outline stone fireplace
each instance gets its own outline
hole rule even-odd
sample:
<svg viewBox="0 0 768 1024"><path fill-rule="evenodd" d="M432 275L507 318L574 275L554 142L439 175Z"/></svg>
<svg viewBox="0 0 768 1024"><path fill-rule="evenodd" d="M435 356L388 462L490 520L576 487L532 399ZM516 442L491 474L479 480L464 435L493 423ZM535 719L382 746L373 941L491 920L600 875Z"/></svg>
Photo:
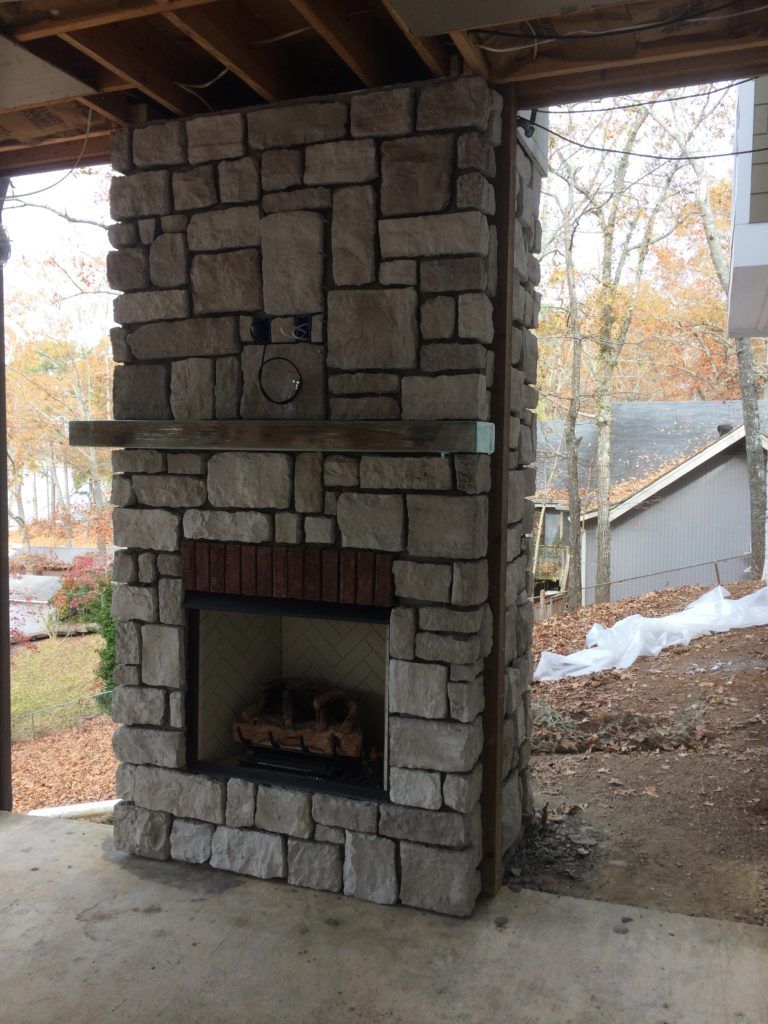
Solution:
<svg viewBox="0 0 768 1024"><path fill-rule="evenodd" d="M510 200L515 222L507 367L498 364L497 287L497 159L503 115L501 100L480 78L461 78L137 126L115 136L109 277L120 294L115 303L113 455L117 653L113 707L118 778L116 847L141 856L184 861L367 899L461 915L470 913L478 895L485 837L495 827L503 852L512 849L529 812L530 614L527 555L532 479L536 297L540 171L519 143ZM355 711L365 753L358 773L341 774L279 743L247 753L232 726L246 708L261 707L273 681L287 678L339 688ZM502 657L497 718L489 717L490 660ZM502 501L492 485L495 464L508 487ZM499 792L496 805L487 802L489 779Z"/></svg>

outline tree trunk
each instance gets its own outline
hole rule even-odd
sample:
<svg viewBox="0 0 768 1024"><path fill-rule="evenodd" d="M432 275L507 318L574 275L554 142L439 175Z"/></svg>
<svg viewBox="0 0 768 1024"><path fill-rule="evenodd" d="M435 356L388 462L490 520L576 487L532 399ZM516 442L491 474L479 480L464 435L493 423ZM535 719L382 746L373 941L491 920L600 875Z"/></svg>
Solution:
<svg viewBox="0 0 768 1024"><path fill-rule="evenodd" d="M750 340L746 338L736 338L735 342L742 399L750 501L751 575L752 579L760 579L763 573L765 558L766 503L766 480L765 457L760 437L759 413L754 365Z"/></svg>
<svg viewBox="0 0 768 1024"><path fill-rule="evenodd" d="M28 550L31 548L31 540L25 514L21 483L14 483L12 488L13 494L17 509L17 514L15 518L19 526L24 544Z"/></svg>
<svg viewBox="0 0 768 1024"><path fill-rule="evenodd" d="M581 340L576 331L573 338L573 348L571 374L571 393L566 420L564 434L567 457L567 477L569 520L569 560L568 579L566 591L566 610L571 611L582 605L582 571L581 548L582 533L581 516L581 503L579 483L578 453L580 440L576 434L576 429L580 407L581 379Z"/></svg>

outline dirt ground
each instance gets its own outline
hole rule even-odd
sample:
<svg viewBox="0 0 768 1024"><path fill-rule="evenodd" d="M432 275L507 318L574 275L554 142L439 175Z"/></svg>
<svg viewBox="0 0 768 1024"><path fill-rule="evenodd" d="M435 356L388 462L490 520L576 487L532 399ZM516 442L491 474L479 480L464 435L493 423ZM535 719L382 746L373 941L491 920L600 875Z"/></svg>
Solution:
<svg viewBox="0 0 768 1024"><path fill-rule="evenodd" d="M753 628L701 638L688 646L665 649L657 659L640 659L630 668L534 685L535 730L533 763L538 819L514 862L510 882L551 892L768 925L768 628ZM681 608L702 591L686 588L610 605L583 609L568 619L552 620L537 627L537 646L566 653L582 646L586 629L595 620L608 625L629 613L662 614ZM751 589L750 584L730 588L737 596Z"/></svg>

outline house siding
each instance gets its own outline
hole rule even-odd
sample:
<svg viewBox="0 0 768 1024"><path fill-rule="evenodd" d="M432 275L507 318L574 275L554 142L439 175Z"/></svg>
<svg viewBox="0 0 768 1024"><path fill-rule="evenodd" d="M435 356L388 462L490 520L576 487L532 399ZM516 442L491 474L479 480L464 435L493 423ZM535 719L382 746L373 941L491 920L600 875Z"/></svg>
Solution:
<svg viewBox="0 0 768 1024"><path fill-rule="evenodd" d="M612 600L641 595L650 591L687 584L716 585L714 562L718 560L722 583L733 582L743 578L749 563L750 525L748 482L745 453L726 452L688 475L617 520L612 526L611 554ZM596 554L596 523L590 520L585 531L585 604L594 602Z"/></svg>

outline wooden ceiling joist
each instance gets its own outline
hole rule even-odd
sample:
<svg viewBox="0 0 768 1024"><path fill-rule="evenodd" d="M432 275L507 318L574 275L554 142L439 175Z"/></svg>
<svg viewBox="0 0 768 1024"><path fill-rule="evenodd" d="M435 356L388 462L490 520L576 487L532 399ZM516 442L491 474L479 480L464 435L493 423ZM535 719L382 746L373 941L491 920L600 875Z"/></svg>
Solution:
<svg viewBox="0 0 768 1024"><path fill-rule="evenodd" d="M289 98L296 94L296 85L272 52L265 47L261 47L257 57L244 39L236 26L227 22L225 12L219 7L215 11L209 12L205 9L170 12L164 12L165 19L182 32L268 102Z"/></svg>
<svg viewBox="0 0 768 1024"><path fill-rule="evenodd" d="M326 42L352 71L364 85L371 87L388 82L386 53L369 44L367 37L350 24L345 10L339 0L289 0L291 5Z"/></svg>
<svg viewBox="0 0 768 1024"><path fill-rule="evenodd" d="M5 175L22 174L35 171L63 170L72 167L77 160L79 167L108 161L110 149L109 134L89 138L84 147L82 140L60 142L55 139L51 144L25 148L4 153L0 150L0 174Z"/></svg>
<svg viewBox="0 0 768 1024"><path fill-rule="evenodd" d="M467 32L461 31L450 32L450 37L463 59L467 67L474 73L486 78L492 78L492 73L487 58Z"/></svg>
<svg viewBox="0 0 768 1024"><path fill-rule="evenodd" d="M157 0L153 2L140 2L97 12L66 17L50 17L21 27L12 34L15 41L22 43L122 22L130 21L142 18L211 4L215 0Z"/></svg>
<svg viewBox="0 0 768 1024"><path fill-rule="evenodd" d="M382 4L400 31L430 71L437 77L450 75L450 56L444 45L436 37L418 37L413 34L397 11L393 8L390 0L382 0Z"/></svg>
<svg viewBox="0 0 768 1024"><path fill-rule="evenodd" d="M148 35L140 35L125 25L118 32L108 27L91 29L82 32L65 34L61 37L72 46L146 94L171 112L181 116L200 112L200 103L165 73L169 62L168 53L161 44L151 42Z"/></svg>

